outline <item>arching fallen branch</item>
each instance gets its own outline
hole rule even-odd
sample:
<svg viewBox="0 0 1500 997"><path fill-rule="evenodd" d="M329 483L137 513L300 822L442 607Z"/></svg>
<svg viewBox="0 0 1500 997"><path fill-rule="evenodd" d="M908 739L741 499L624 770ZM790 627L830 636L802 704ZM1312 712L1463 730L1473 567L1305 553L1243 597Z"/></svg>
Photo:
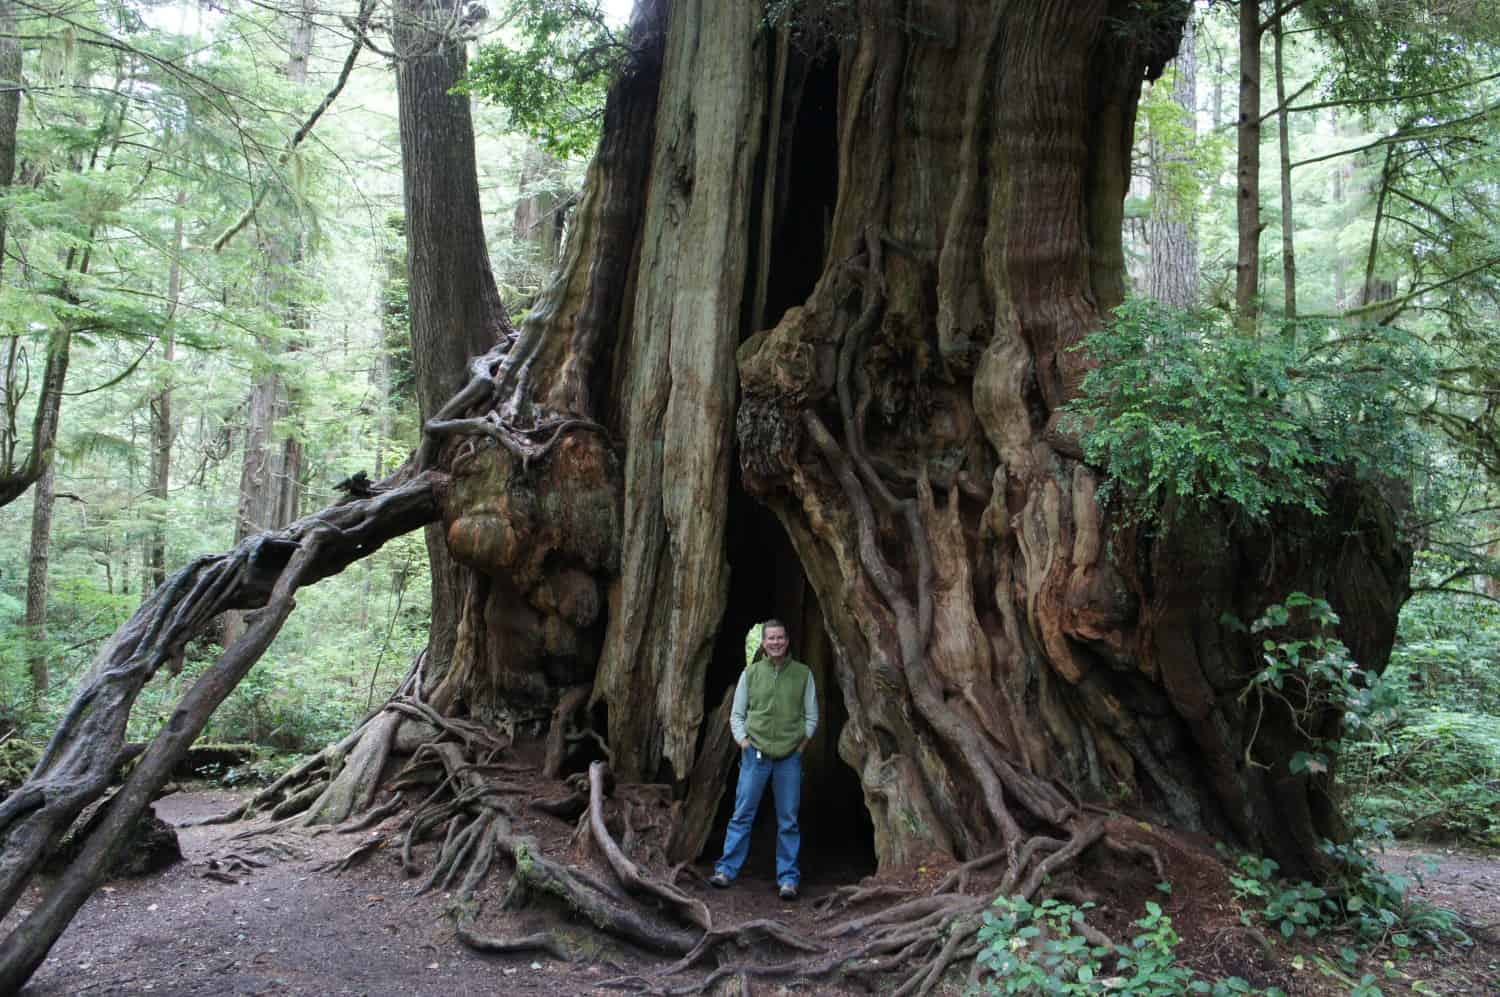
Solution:
<svg viewBox="0 0 1500 997"><path fill-rule="evenodd" d="M0 807L0 915L10 910L31 878L49 845L107 786L121 751L130 708L142 686L164 665L176 668L189 641L223 610L263 608L250 616L250 626L191 687L110 805L109 813L44 900L0 945L0 992L14 992L31 975L83 902L101 882L114 849L166 780L216 708L260 657L292 610L296 589L336 573L396 537L421 527L438 516L437 491L446 476L430 471L404 482L389 480L374 497L333 505L280 530L252 536L226 554L200 558L175 575L144 603L98 655L32 775Z"/></svg>

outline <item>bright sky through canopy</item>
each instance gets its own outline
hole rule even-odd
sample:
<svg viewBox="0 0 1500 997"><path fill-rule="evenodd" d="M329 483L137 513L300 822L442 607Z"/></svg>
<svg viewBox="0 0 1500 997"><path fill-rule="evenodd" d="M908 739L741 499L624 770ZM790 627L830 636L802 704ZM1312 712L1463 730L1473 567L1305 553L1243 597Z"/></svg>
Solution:
<svg viewBox="0 0 1500 997"><path fill-rule="evenodd" d="M634 0L603 0L603 7L608 23L622 25L628 22L633 5Z"/></svg>

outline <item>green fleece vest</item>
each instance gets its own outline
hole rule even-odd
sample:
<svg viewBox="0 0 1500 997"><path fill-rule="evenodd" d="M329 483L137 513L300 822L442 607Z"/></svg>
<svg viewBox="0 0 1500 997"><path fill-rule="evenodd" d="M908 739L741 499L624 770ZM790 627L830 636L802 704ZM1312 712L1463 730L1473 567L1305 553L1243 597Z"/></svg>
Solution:
<svg viewBox="0 0 1500 997"><path fill-rule="evenodd" d="M793 753L805 737L804 695L807 682L811 681L811 671L805 664L788 657L779 670L767 659L756 660L747 667L747 706L746 731L751 744L771 757L779 759Z"/></svg>

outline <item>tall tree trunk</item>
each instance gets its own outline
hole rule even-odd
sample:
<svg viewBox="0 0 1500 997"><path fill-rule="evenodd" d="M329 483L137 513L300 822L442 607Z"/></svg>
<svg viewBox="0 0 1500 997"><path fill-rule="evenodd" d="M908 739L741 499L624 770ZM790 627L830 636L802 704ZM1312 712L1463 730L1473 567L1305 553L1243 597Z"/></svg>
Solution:
<svg viewBox="0 0 1500 997"><path fill-rule="evenodd" d="M1239 5L1239 102L1237 124L1237 239L1235 307L1239 326L1243 332L1254 334L1257 328L1259 311L1260 237L1263 226L1260 218L1261 58L1260 50L1262 31L1259 19L1260 3L1256 0L1243 0Z"/></svg>
<svg viewBox="0 0 1500 997"><path fill-rule="evenodd" d="M1331 200L1335 210L1333 249L1333 279L1334 311L1341 311L1350 306L1350 259L1343 246L1342 232L1348 221L1348 188L1354 177L1354 163L1351 157L1345 157L1331 173ZM1341 134L1342 120L1336 108L1329 112L1332 133L1336 136Z"/></svg>
<svg viewBox="0 0 1500 997"><path fill-rule="evenodd" d="M398 0L391 36L401 58L396 67L402 152L409 309L416 388L422 419L429 419L464 383L469 358L487 352L511 327L494 281L481 218L473 131L468 97L450 92L465 73L466 57L462 40L452 36L460 21L458 0ZM430 658L437 673L452 659L465 585L446 548L442 530L429 526L426 535L432 579L432 613Z"/></svg>
<svg viewBox="0 0 1500 997"><path fill-rule="evenodd" d="M276 422L287 423L277 458L272 503L272 524L279 526L295 521L300 516L304 455L300 432L302 403L295 388L283 381L277 399ZM299 279L306 252L306 242L301 219L290 220L285 232L281 233L273 252L286 274L285 282L289 288L281 306L286 352L298 352L304 347L309 322L308 309L302 298ZM318 0L302 0L289 30L289 55L286 71L287 79L299 88L306 88Z"/></svg>
<svg viewBox="0 0 1500 997"><path fill-rule="evenodd" d="M1379 275L1380 244L1386 204L1396 171L1397 146L1387 146L1376 185L1375 213L1372 222L1358 304L1361 309L1394 296L1394 282ZM1379 316L1366 315L1366 321L1378 321Z"/></svg>
<svg viewBox="0 0 1500 997"><path fill-rule="evenodd" d="M19 40L15 37L16 27L12 0L0 0L0 191L8 189L13 182L17 161L17 138L21 90L22 54ZM4 211L0 209L0 278L4 275L6 240L6 220Z"/></svg>
<svg viewBox="0 0 1500 997"><path fill-rule="evenodd" d="M46 649L50 543L53 511L55 503L55 461L49 463L37 481L34 491L26 593L25 623L28 640L27 660L33 700L39 700L47 691L49 684L48 654Z"/></svg>
<svg viewBox="0 0 1500 997"><path fill-rule="evenodd" d="M1293 217L1292 182L1289 123L1283 55L1284 45L1283 16L1277 12L1273 22L1274 46L1274 66L1277 106L1278 136L1284 299L1285 318L1290 321L1297 316L1295 245L1295 231Z"/></svg>
<svg viewBox="0 0 1500 997"><path fill-rule="evenodd" d="M558 171L561 165L554 157L539 149L528 149L523 155L519 186L523 193L518 200L513 213L512 233L515 239L535 246L541 268L548 272L556 265L561 246L566 205L556 190L546 187L530 190L543 184Z"/></svg>
<svg viewBox="0 0 1500 997"><path fill-rule="evenodd" d="M284 433L295 403L277 367L281 353L299 350L306 311L298 300L297 272L302 260L301 221L292 210L273 211L269 204L260 211L265 216L259 248L264 268L260 292L267 312L281 317L281 332L273 338L259 337L257 344L268 367L255 379L247 408L234 541L238 543L259 532L278 528L296 519L298 487L301 470L301 443L289 432L278 442L274 439L278 425ZM296 87L306 86L317 0L301 0L297 10L288 16L287 31L288 45L284 76ZM226 646L242 635L246 623L239 614L230 613L225 620L222 638Z"/></svg>
<svg viewBox="0 0 1500 997"><path fill-rule="evenodd" d="M1147 291L1151 298L1178 308L1190 308L1197 303L1199 278L1198 264L1196 184L1184 182L1183 172L1191 169L1196 135L1197 97L1196 93L1197 65L1194 22L1190 17L1185 26L1178 55L1169 65L1173 74L1172 99L1182 110L1189 138L1183 143L1169 143L1153 135L1150 144L1151 168L1151 209L1148 224L1148 240L1151 252Z"/></svg>
<svg viewBox="0 0 1500 997"><path fill-rule="evenodd" d="M725 531L734 408L734 355L751 260L746 235L754 223L752 189L733 180L752 175L761 152L761 126L767 94L758 45L705 44L704 39L755 36L758 13L752 6L700 2L677 3L665 50L652 176L679 178L674 184L653 184L646 200L631 336L621 352L629 378L621 396L626 441L658 441L654 446L627 446L624 467L624 525L620 572L595 685L595 698L608 703L612 738L618 745L613 763L627 778L652 779L663 762L677 779L685 779L692 767L703 711L706 675L728 594ZM723 81L713 88L689 85L695 78ZM730 334L702 335L706 329L731 330Z"/></svg>
<svg viewBox="0 0 1500 997"><path fill-rule="evenodd" d="M165 536L164 520L170 492L170 477L173 436L172 390L175 356L175 340L174 323L182 289L181 257L183 248L186 191L178 191L173 229L173 255L169 270L167 291L168 309L166 327L163 334L162 385L150 404L151 438L151 468L150 493L157 503L159 520L152 528L147 561L152 588L160 587L166 579Z"/></svg>

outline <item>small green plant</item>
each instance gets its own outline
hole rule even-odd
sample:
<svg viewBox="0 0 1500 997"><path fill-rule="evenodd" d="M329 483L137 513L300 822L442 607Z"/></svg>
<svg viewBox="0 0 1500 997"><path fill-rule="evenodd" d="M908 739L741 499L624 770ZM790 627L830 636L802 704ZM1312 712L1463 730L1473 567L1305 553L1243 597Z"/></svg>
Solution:
<svg viewBox="0 0 1500 997"><path fill-rule="evenodd" d="M1096 979L1102 959L1111 952L1106 946L1092 946L1074 930L1091 904L1076 906L1049 898L1035 905L1020 897L999 897L994 903L992 912L986 913L978 938L984 946L977 959L994 975L987 985L988 993L1019 993L1034 990L1051 994L1085 994L1097 992Z"/></svg>
<svg viewBox="0 0 1500 997"><path fill-rule="evenodd" d="M983 982L984 992L991 994L1038 993L1060 995L1119 994L1128 997L1151 997L1189 993L1222 995L1259 993L1238 976L1216 981L1201 980L1193 970L1179 962L1175 951L1180 939L1168 915L1153 900L1145 903L1145 915L1133 923L1138 930L1128 945L1092 944L1082 930L1090 903L1076 905L1050 898L1034 905L1021 897L997 897L978 934L983 947L976 959L988 975ZM1268 997L1281 994L1275 989L1266 992Z"/></svg>
<svg viewBox="0 0 1500 997"><path fill-rule="evenodd" d="M1337 877L1326 885L1279 879L1277 863L1269 858L1246 854L1235 855L1230 881L1241 908L1240 918L1243 924L1263 926L1284 937L1332 935L1348 941L1338 950L1343 969L1352 973L1363 955L1381 955L1399 963L1406 960L1414 948L1446 939L1468 941L1452 912L1410 900L1408 896L1409 879L1383 870L1373 855L1372 838L1359 837L1346 844L1324 842L1321 847L1339 870ZM1367 989L1354 992L1379 994L1371 979L1358 982ZM1372 835L1387 833L1383 827L1367 826L1362 829Z"/></svg>
<svg viewBox="0 0 1500 997"><path fill-rule="evenodd" d="M1382 718L1390 716L1394 707L1395 689L1359 667L1334 632L1339 619L1326 600L1294 591L1283 602L1269 606L1249 630L1262 634L1262 669L1251 678L1240 698L1257 697L1264 712L1266 699L1278 700L1286 706L1305 741L1306 748L1295 752L1287 763L1291 774L1328 775L1332 766L1332 758L1343 750L1343 739L1357 735ZM1326 737L1313 732L1324 727L1320 720L1330 711L1339 711L1341 721L1336 736ZM1281 637L1289 627L1295 633Z"/></svg>

